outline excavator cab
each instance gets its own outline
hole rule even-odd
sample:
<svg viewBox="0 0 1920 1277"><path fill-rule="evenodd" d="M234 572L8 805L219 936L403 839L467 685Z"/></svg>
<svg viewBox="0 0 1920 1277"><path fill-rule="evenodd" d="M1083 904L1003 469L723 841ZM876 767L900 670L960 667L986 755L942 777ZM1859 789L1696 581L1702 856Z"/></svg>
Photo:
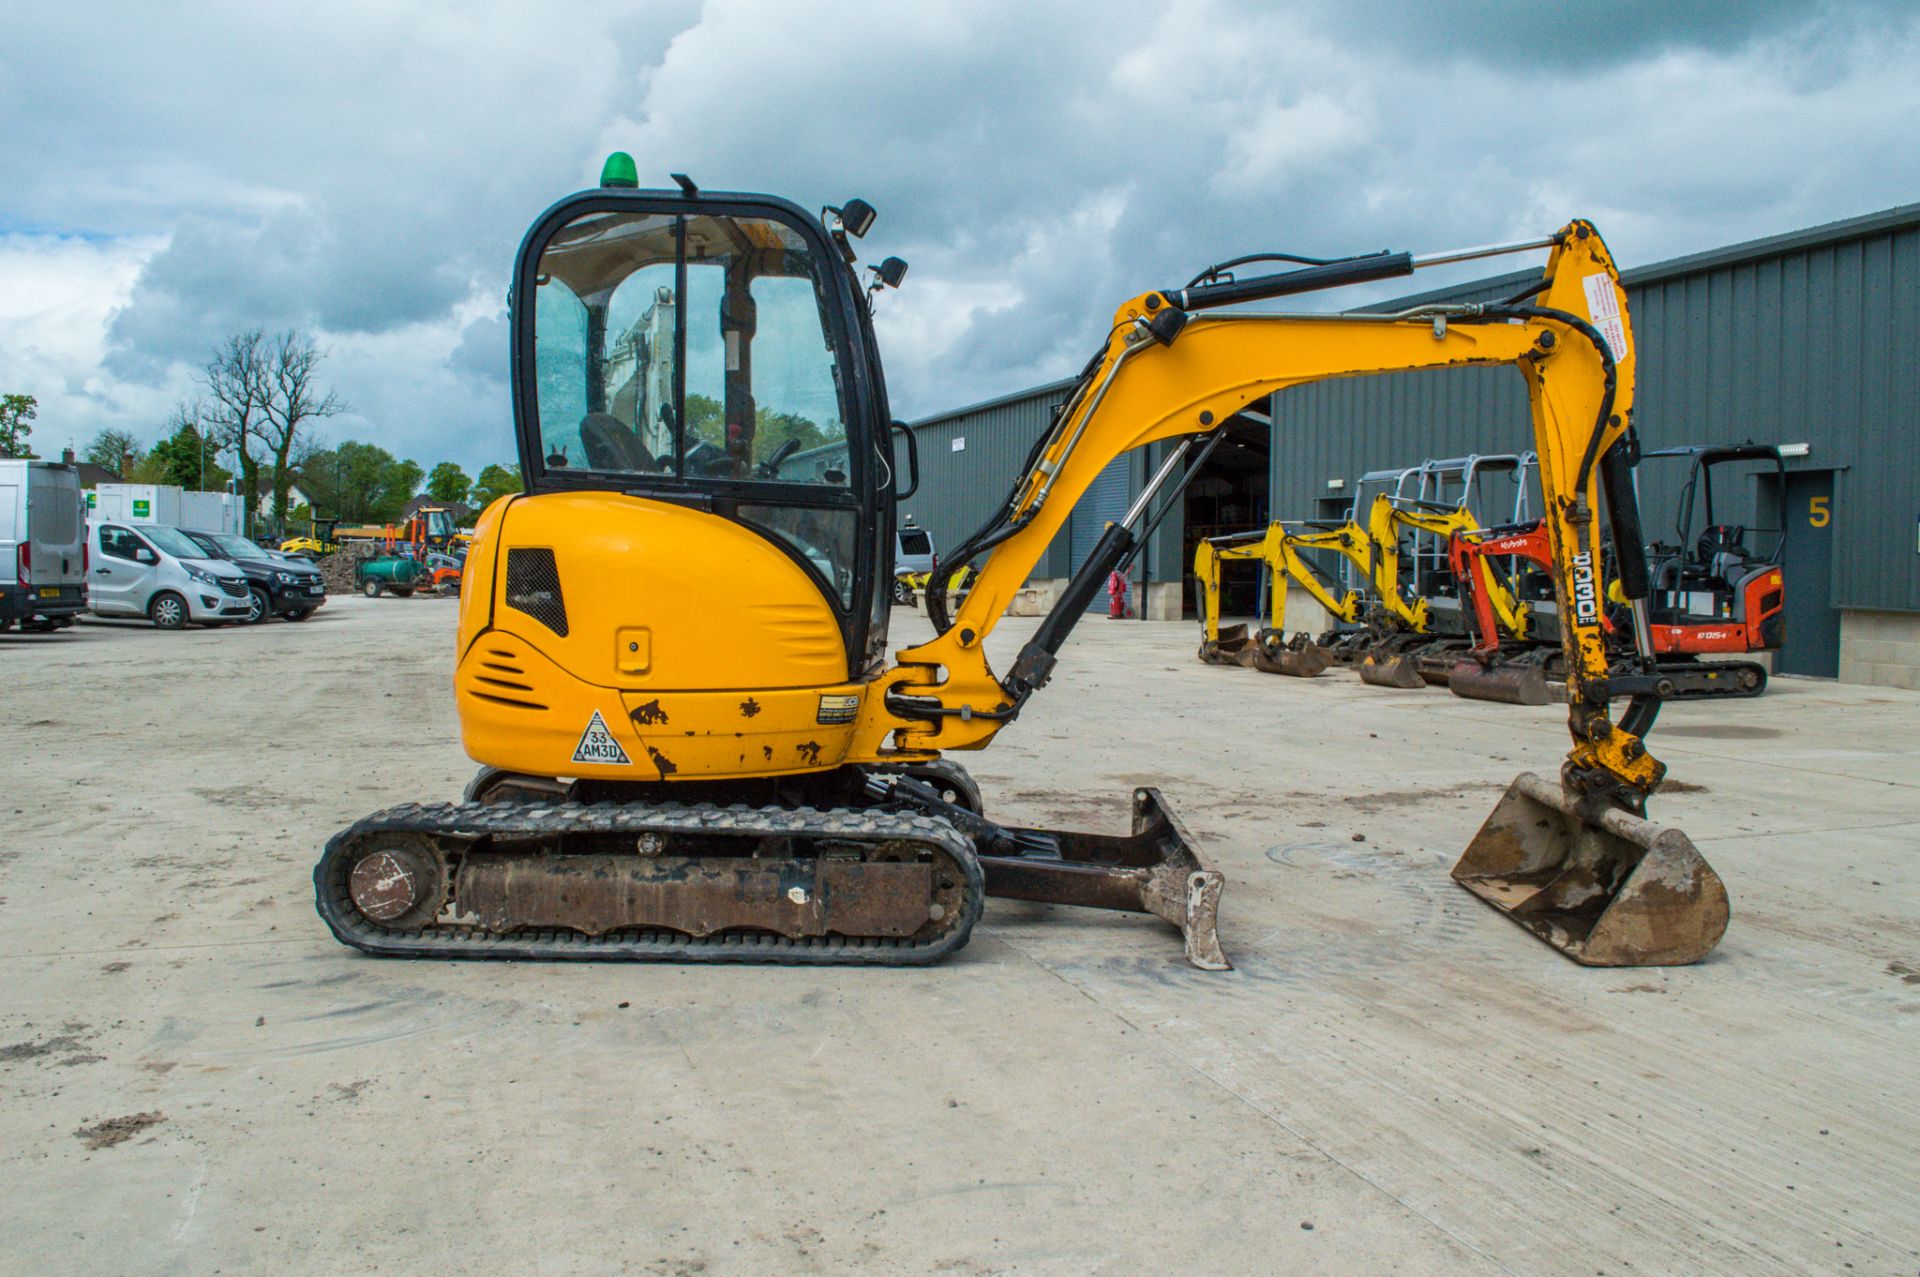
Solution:
<svg viewBox="0 0 1920 1277"><path fill-rule="evenodd" d="M884 655L890 593L872 586L893 576L894 520L886 396L867 309L837 212L827 222L773 196L703 193L688 182L678 194L606 187L561 201L535 223L519 250L512 309L514 404L522 467L528 493L618 492L697 510L750 529L816 587L842 649L833 661L842 679L857 677Z"/></svg>
<svg viewBox="0 0 1920 1277"><path fill-rule="evenodd" d="M1677 500L1672 543L1657 541L1648 547L1653 591L1651 602L1656 641L1677 646L1689 629L1728 629L1726 640L1707 648L1730 653L1777 649L1784 636L1783 574L1779 565L1785 537L1783 528L1762 529L1743 519L1741 493L1728 491L1740 482L1770 481L1783 491L1786 466L1777 446L1748 443L1737 445L1693 445L1644 452L1636 476L1658 472L1647 462L1684 461L1688 472Z"/></svg>

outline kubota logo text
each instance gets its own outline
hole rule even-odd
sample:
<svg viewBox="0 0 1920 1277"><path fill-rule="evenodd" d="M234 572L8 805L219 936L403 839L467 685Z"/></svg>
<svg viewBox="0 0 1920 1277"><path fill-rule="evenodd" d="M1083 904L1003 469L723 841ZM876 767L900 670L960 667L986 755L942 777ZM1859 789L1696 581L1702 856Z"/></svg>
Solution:
<svg viewBox="0 0 1920 1277"><path fill-rule="evenodd" d="M1575 553L1573 557L1574 575L1573 595L1576 624L1585 625L1595 624L1597 617L1597 599L1591 555L1587 553Z"/></svg>

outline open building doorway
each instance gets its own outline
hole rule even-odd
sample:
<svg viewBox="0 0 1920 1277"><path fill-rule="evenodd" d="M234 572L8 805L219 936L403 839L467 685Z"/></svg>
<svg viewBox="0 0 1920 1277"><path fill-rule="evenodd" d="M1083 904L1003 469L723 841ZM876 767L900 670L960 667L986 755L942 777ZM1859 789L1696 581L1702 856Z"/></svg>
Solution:
<svg viewBox="0 0 1920 1277"><path fill-rule="evenodd" d="M1269 521L1271 422L1265 413L1241 412L1222 427L1226 434L1184 493L1184 531L1181 548L1182 616L1197 616L1193 559L1197 544L1205 538L1264 529ZM1224 573L1222 585L1222 615L1249 616L1256 610L1259 584L1256 571L1249 569Z"/></svg>

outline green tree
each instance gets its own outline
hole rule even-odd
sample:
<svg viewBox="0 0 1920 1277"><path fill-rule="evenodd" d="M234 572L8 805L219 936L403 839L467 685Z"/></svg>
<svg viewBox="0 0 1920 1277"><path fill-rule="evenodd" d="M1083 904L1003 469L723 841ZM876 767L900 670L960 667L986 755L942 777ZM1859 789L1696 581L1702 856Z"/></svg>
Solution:
<svg viewBox="0 0 1920 1277"><path fill-rule="evenodd" d="M489 464L482 469L471 491L471 503L482 508L503 496L523 491L524 487L519 467L496 464Z"/></svg>
<svg viewBox="0 0 1920 1277"><path fill-rule="evenodd" d="M798 440L802 451L824 445L829 441L818 425L809 419L795 414L761 408L756 411L756 429L754 452L756 458L767 458L789 439Z"/></svg>
<svg viewBox="0 0 1920 1277"><path fill-rule="evenodd" d="M725 437L722 406L717 399L697 393L686 395L685 416L688 439L702 439L719 446L725 446Z"/></svg>
<svg viewBox="0 0 1920 1277"><path fill-rule="evenodd" d="M184 489L216 491L223 490L233 475L218 463L218 445L203 433L196 422L181 419L177 416L168 423L174 430L159 441L134 467L134 480L138 482L173 485Z"/></svg>
<svg viewBox="0 0 1920 1277"><path fill-rule="evenodd" d="M426 491L434 500L449 504L464 503L473 487L472 481L458 464L447 460L435 465L427 478Z"/></svg>
<svg viewBox="0 0 1920 1277"><path fill-rule="evenodd" d="M8 394L0 397L0 458L17 459L31 459L36 455L25 440L32 430L26 423L37 416L37 400L34 396L21 394Z"/></svg>
<svg viewBox="0 0 1920 1277"><path fill-rule="evenodd" d="M385 518L396 518L407 503L420 492L426 472L413 460L403 460L394 463L383 476L381 500L383 509L392 511L381 516Z"/></svg>
<svg viewBox="0 0 1920 1277"><path fill-rule="evenodd" d="M300 470L300 483L322 514L352 523L392 521L408 501L418 492L424 472L413 460L398 460L378 445L346 441L333 448L317 451L307 458Z"/></svg>
<svg viewBox="0 0 1920 1277"><path fill-rule="evenodd" d="M832 442L815 422L798 414L775 411L762 406L756 410L755 433L753 453L758 460L768 457L790 438L798 440L803 451ZM685 416L688 440L704 440L721 447L727 444L722 404L714 398L696 393L687 395Z"/></svg>
<svg viewBox="0 0 1920 1277"><path fill-rule="evenodd" d="M84 460L112 471L123 480L130 479L135 465L142 457L142 449L137 438L127 431L108 429L101 431L88 446L84 454Z"/></svg>

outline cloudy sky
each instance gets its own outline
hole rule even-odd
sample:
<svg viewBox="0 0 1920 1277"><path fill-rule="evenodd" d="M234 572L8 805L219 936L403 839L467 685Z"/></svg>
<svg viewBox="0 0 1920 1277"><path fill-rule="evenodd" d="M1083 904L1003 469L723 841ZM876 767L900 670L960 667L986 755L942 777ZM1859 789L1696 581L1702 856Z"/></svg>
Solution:
<svg viewBox="0 0 1920 1277"><path fill-rule="evenodd" d="M913 272L879 317L897 415L913 418L1076 371L1119 300L1243 251L1424 251L1544 232L1577 215L1595 220L1628 266L1920 200L1920 18L1911 4L1644 1L1576 6L1527 1L1327 3L708 0L155 4L9 3L0 14L0 390L37 396L34 442L43 454L112 426L152 439L216 339L249 326L306 328L330 352L324 372L353 409L327 432L375 441L425 464L450 457L472 467L512 455L503 312L511 256L528 221L559 195L593 182L607 150L630 150L647 185L684 170L707 187L777 191L811 207L861 194L881 210L866 251L907 257Z"/></svg>

